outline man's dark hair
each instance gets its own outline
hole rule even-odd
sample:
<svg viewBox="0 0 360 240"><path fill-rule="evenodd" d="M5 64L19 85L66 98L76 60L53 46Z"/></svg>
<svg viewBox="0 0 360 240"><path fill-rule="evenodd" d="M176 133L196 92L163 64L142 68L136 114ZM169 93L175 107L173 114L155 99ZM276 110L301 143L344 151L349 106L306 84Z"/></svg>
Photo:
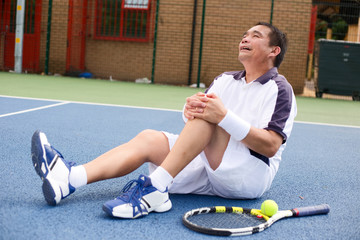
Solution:
<svg viewBox="0 0 360 240"><path fill-rule="evenodd" d="M287 47L288 41L285 33L284 33L276 27L269 23L263 22L259 22L255 25L262 25L267 27L270 28L271 32L269 36L270 40L269 44L271 45L269 46L277 46L281 48L281 52L276 56L275 63L274 62L275 67L279 67L283 60L286 52L287 51Z"/></svg>

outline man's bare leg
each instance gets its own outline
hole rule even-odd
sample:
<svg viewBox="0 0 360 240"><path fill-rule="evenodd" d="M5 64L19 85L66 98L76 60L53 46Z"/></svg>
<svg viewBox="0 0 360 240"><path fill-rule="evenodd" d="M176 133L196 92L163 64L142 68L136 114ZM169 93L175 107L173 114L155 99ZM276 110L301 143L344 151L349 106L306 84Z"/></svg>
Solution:
<svg viewBox="0 0 360 240"><path fill-rule="evenodd" d="M223 158L224 153L228 145L229 140L230 136L225 130L218 126L216 126L213 136L210 141L205 148L204 151L210 166L213 170L217 169L221 163Z"/></svg>
<svg viewBox="0 0 360 240"><path fill-rule="evenodd" d="M222 157L227 146L229 135L222 129L216 125L200 119L192 119L194 120L189 120L180 134L175 144L160 166L166 170L170 175L174 177L199 154L204 150L210 165L214 170L220 165Z"/></svg>
<svg viewBox="0 0 360 240"><path fill-rule="evenodd" d="M130 141L109 151L90 162L84 164L87 176L87 183L91 183L102 180L119 177L123 176L135 170L146 162L151 162L158 166L162 166L168 173L174 177L204 149L210 165L214 170L220 165L223 154L226 148L229 136L224 130L217 126L200 119L195 119L187 122L172 150L170 152L168 141L166 137L162 132L151 130L146 130L142 132Z"/></svg>
<svg viewBox="0 0 360 240"><path fill-rule="evenodd" d="M104 204L104 208L106 212L113 216L130 218L145 215L149 212L153 211L162 212L167 211L172 207L166 189L174 177L203 150L210 155L208 159L215 159L213 166L217 166L221 161L221 158L228 142L220 140L227 136L222 134L217 125L208 122L200 119L196 119L188 121L171 151L169 149L169 145L167 137L161 132L150 130L146 130L142 132L129 142L113 149L92 161L83 165L71 167L47 141L45 134L38 131L34 133L32 140L32 150L33 160L36 164L35 167L46 163L48 159L44 159L43 149L46 149L46 155L54 156L55 162L47 175L44 175L42 188L45 199L51 205L55 205L75 191L75 189L89 183L125 175L133 171L146 162L151 162L160 167L148 177L144 176L139 177L137 186L144 186L140 184L154 183L151 185L145 185L155 187L158 191L151 187L151 191L145 195L140 194L138 200L129 205L125 199L133 202L133 198L117 198ZM144 211L137 212L139 201L144 198L148 198L148 208L144 205L141 207ZM138 188L132 188L121 194L125 195L131 194Z"/></svg>
<svg viewBox="0 0 360 240"><path fill-rule="evenodd" d="M123 176L135 170L146 162L151 162L159 166L170 151L168 141L165 135L161 132L153 130L145 130L128 142L113 149L107 152L90 162L84 164L87 176L87 183L91 183L102 180L119 177Z"/></svg>

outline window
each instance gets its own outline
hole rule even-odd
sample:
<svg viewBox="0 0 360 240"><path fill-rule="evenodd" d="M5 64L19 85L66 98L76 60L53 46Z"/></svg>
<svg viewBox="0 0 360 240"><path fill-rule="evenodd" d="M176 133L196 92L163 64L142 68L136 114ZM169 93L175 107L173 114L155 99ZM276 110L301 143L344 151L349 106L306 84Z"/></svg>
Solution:
<svg viewBox="0 0 360 240"><path fill-rule="evenodd" d="M149 41L150 17L150 0L97 0L95 28L95 39L117 40L138 41L144 42Z"/></svg>

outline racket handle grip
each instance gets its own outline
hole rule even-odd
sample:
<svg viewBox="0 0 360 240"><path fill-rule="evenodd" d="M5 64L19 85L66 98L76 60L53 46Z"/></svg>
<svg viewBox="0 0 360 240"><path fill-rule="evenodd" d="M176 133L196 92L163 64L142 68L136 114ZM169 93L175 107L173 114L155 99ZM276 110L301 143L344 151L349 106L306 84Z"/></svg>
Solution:
<svg viewBox="0 0 360 240"><path fill-rule="evenodd" d="M327 204L321 204L323 205L312 206L297 208L293 209L294 216L298 216L298 217L314 215L321 214L325 214L329 213L330 209L330 206Z"/></svg>

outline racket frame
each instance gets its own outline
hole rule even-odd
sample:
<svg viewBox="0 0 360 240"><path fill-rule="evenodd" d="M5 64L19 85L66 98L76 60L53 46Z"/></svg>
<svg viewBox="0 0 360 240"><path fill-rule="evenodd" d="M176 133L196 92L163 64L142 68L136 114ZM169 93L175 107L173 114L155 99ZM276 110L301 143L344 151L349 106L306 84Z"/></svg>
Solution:
<svg viewBox="0 0 360 240"><path fill-rule="evenodd" d="M283 210L279 211L271 217L264 214L258 209L252 209L237 207L216 206L212 207L205 207L194 209L189 211L184 214L182 220L184 225L190 229L199 232L212 235L225 236L235 236L248 235L260 232L270 227L272 224L281 219L289 217L297 217L314 215L319 214L326 214L330 211L330 207L326 204L321 204L323 205L305 207L299 208L295 208L291 210ZM202 214L207 214L211 213L227 213L250 214L262 218L267 221L258 225L240 228L233 228L229 229L223 228L210 228L201 226L193 223L188 220L190 216Z"/></svg>

